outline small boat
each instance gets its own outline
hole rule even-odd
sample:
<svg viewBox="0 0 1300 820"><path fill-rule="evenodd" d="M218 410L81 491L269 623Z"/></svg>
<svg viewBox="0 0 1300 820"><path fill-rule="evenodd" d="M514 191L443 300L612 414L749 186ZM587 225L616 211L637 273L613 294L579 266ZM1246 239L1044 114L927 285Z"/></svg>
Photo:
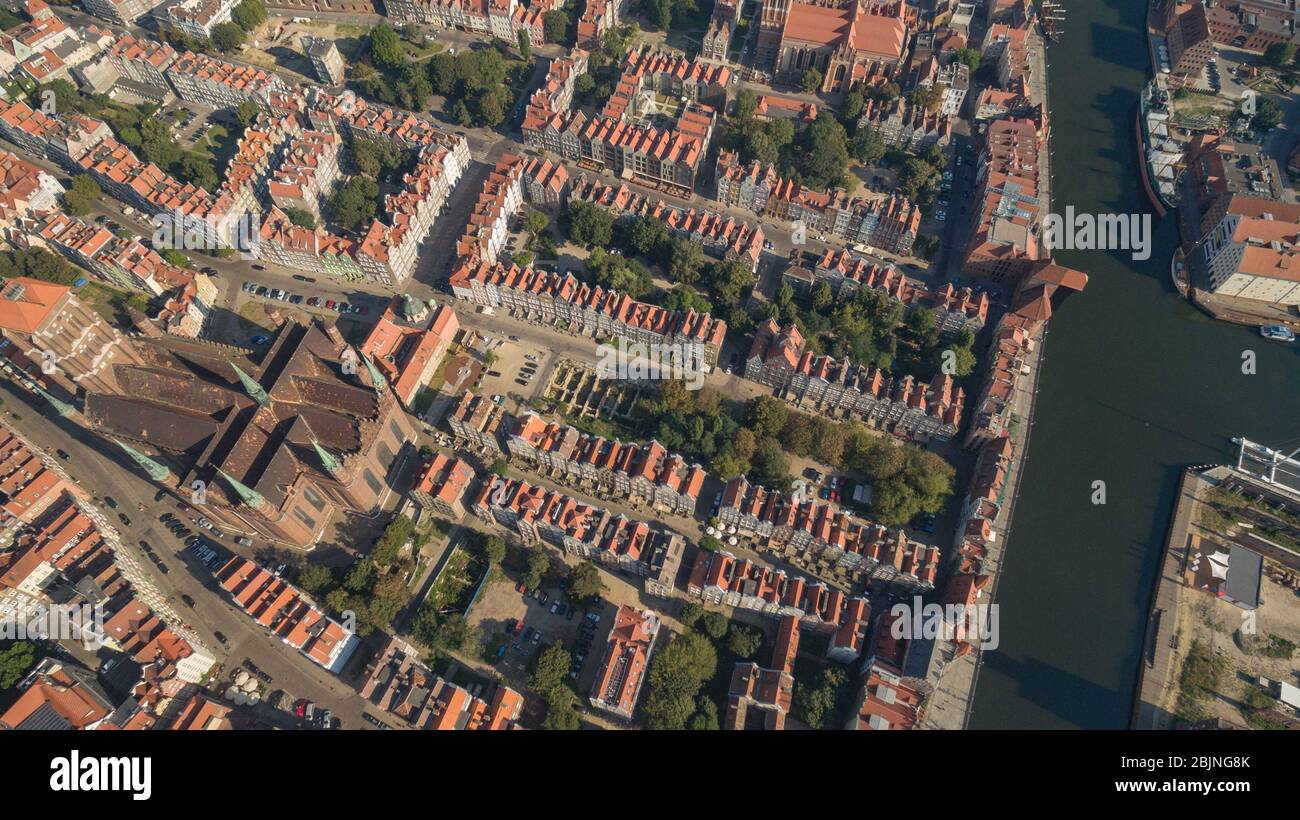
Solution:
<svg viewBox="0 0 1300 820"><path fill-rule="evenodd" d="M1288 327L1284 325L1276 324L1274 325L1262 325L1259 331L1261 336L1266 339L1285 342L1293 342L1296 337L1294 332Z"/></svg>

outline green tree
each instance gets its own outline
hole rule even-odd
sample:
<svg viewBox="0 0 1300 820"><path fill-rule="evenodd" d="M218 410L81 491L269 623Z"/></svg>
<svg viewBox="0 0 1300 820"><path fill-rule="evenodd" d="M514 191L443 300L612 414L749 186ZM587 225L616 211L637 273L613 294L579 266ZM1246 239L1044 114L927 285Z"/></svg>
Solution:
<svg viewBox="0 0 1300 820"><path fill-rule="evenodd" d="M853 158L862 163L867 165L875 163L885 155L885 146L878 132L870 126L862 125L857 130L850 144L849 150Z"/></svg>
<svg viewBox="0 0 1300 820"><path fill-rule="evenodd" d="M396 559L400 551L413 538L415 529L412 519L404 515L399 515L388 524L372 550L371 557L378 565L385 566L391 565Z"/></svg>
<svg viewBox="0 0 1300 820"><path fill-rule="evenodd" d="M481 556L483 560L492 565L500 565L506 554L506 545L503 539L494 535L482 539L481 548Z"/></svg>
<svg viewBox="0 0 1300 820"><path fill-rule="evenodd" d="M232 10L232 19L244 32L251 32L267 20L267 12L261 0L244 0Z"/></svg>
<svg viewBox="0 0 1300 820"><path fill-rule="evenodd" d="M376 181L368 177L358 176L337 187L327 202L326 209L334 223L354 230L371 221L376 213L379 189Z"/></svg>
<svg viewBox="0 0 1300 820"><path fill-rule="evenodd" d="M377 24L370 29L369 36L369 49L371 57L375 65L382 70L398 69L407 62L404 51L397 33L389 26L385 24Z"/></svg>
<svg viewBox="0 0 1300 820"><path fill-rule="evenodd" d="M646 726L650 729L683 729L696 710L695 698L703 682L713 677L717 666L717 651L706 637L698 633L688 632L673 639L653 657L647 678L648 688L645 704Z"/></svg>
<svg viewBox="0 0 1300 820"><path fill-rule="evenodd" d="M681 240L673 240L668 269L669 277L675 281L687 284L691 284L699 280L700 270L704 263L704 254L701 246L692 242Z"/></svg>
<svg viewBox="0 0 1300 820"><path fill-rule="evenodd" d="M800 78L800 87L806 93L814 93L818 91L822 85L823 77L820 71L811 68L804 71Z"/></svg>
<svg viewBox="0 0 1300 820"><path fill-rule="evenodd" d="M314 230L317 226L317 221L315 216L309 210L299 207L288 207L284 212L292 223L310 230Z"/></svg>
<svg viewBox="0 0 1300 820"><path fill-rule="evenodd" d="M309 562L300 572L298 576L298 585L312 595L322 596L332 588L335 582L331 569L323 565Z"/></svg>
<svg viewBox="0 0 1300 820"><path fill-rule="evenodd" d="M976 49L968 48L958 49L955 55L957 61L966 65L972 74L980 67L980 53Z"/></svg>
<svg viewBox="0 0 1300 820"><path fill-rule="evenodd" d="M688 721L687 728L694 731L715 731L719 729L718 709L716 704L705 696L700 696L696 702L696 711Z"/></svg>
<svg viewBox="0 0 1300 820"><path fill-rule="evenodd" d="M539 546L535 546L527 551L525 562L525 572L522 579L527 588L533 589L541 585L544 575L550 568L550 562L543 548Z"/></svg>
<svg viewBox="0 0 1300 820"><path fill-rule="evenodd" d="M762 646L762 633L754 627L732 622L727 630L726 641L727 650L742 658L752 658Z"/></svg>
<svg viewBox="0 0 1300 820"><path fill-rule="evenodd" d="M565 40L569 24L569 19L567 14L560 10L554 10L544 13L543 18L543 23L545 40L550 43L560 43Z"/></svg>
<svg viewBox="0 0 1300 820"><path fill-rule="evenodd" d="M234 23L230 22L224 22L213 27L210 37L213 46L223 52L229 52L237 49L244 44L246 37L244 30Z"/></svg>
<svg viewBox="0 0 1300 820"><path fill-rule="evenodd" d="M698 540L698 548L706 552L718 552L723 549L723 545L721 541L714 536L704 535Z"/></svg>
<svg viewBox="0 0 1300 820"><path fill-rule="evenodd" d="M1279 125L1283 119L1283 110L1275 101L1266 97L1258 97L1256 113L1251 121L1252 127L1258 131L1265 132Z"/></svg>
<svg viewBox="0 0 1300 820"><path fill-rule="evenodd" d="M520 28L517 35L517 43L519 54L526 63L532 60L532 47L530 34L526 29Z"/></svg>
<svg viewBox="0 0 1300 820"><path fill-rule="evenodd" d="M700 619L705 613L703 606L695 601L689 601L682 606L677 619L688 629L693 628Z"/></svg>
<svg viewBox="0 0 1300 820"><path fill-rule="evenodd" d="M729 622L725 615L719 612L708 612L699 621L698 626L703 633L716 640L721 638L726 634Z"/></svg>
<svg viewBox="0 0 1300 820"><path fill-rule="evenodd" d="M73 178L69 187L64 196L64 202L68 212L76 216L81 216L87 214L94 203L101 199L102 192L97 182L87 174L79 174Z"/></svg>
<svg viewBox="0 0 1300 820"><path fill-rule="evenodd" d="M590 602L600 599L607 590L604 584L599 571L593 563L585 562L578 565L573 571L569 579L568 595L570 599L579 602Z"/></svg>
<svg viewBox="0 0 1300 820"><path fill-rule="evenodd" d="M484 92L478 99L478 112L479 118L487 127L495 127L505 120L506 111L497 92L493 90Z"/></svg>
<svg viewBox="0 0 1300 820"><path fill-rule="evenodd" d="M1264 52L1264 60L1268 65L1275 66L1281 66L1291 62L1296 57L1296 46L1290 42L1281 42L1270 45Z"/></svg>
<svg viewBox="0 0 1300 820"><path fill-rule="evenodd" d="M527 679L527 687L544 700L551 700L559 689L567 689L568 674L572 664L571 653L558 642L547 645L536 656L530 668Z"/></svg>
<svg viewBox="0 0 1300 820"><path fill-rule="evenodd" d="M246 128L252 125L257 118L261 109L255 101L251 100L244 100L236 109L236 118L241 125Z"/></svg>
<svg viewBox="0 0 1300 820"><path fill-rule="evenodd" d="M613 228L613 217L605 210L591 203L575 199L570 201L567 216L566 236L575 243L603 248L611 245Z"/></svg>
<svg viewBox="0 0 1300 820"><path fill-rule="evenodd" d="M35 663L37 658L36 645L27 641L17 641L5 649L0 651L0 690L7 690L18 684L25 676Z"/></svg>

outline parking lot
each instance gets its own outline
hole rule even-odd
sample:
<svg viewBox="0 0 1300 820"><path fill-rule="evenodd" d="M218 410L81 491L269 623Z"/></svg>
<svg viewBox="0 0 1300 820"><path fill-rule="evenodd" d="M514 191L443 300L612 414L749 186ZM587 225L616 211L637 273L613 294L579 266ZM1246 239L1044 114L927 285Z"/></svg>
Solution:
<svg viewBox="0 0 1300 820"><path fill-rule="evenodd" d="M604 606L587 609L574 605L565 598L561 589L549 587L521 592L517 582L497 583L483 593L471 611L470 620L500 654L494 665L512 687L524 686L533 656L547 645L558 642L570 650L575 662L571 672L571 683L580 694L588 690L595 675L596 660L606 641L611 620Z"/></svg>
<svg viewBox="0 0 1300 820"><path fill-rule="evenodd" d="M553 354L547 350L527 348L515 337L496 338L488 337L485 342L487 353L491 353L491 365L485 368L476 392L486 395L518 396L526 401L539 393L550 367Z"/></svg>

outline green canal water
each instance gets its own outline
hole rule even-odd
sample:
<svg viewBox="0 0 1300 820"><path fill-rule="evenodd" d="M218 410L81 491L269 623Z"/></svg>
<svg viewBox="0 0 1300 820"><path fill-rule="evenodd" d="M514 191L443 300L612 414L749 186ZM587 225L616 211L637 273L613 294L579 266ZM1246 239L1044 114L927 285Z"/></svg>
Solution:
<svg viewBox="0 0 1300 820"><path fill-rule="evenodd" d="M1300 349L1265 342L1254 329L1213 322L1177 296L1169 281L1168 264L1178 235L1174 216L1154 220L1156 236L1150 261L1134 262L1128 252L1061 251L1057 261L1088 272L1089 288L1066 303L1051 323L1030 446L997 598L1001 608L1001 646L985 655L970 723L971 728L1123 728L1130 717L1148 603L1179 470L1186 465L1227 460L1233 436L1240 435L1275 446L1300 446ZM1055 213L1072 204L1078 213L1131 213L1149 210L1140 182L1134 127L1137 95L1148 78L1143 3L1136 0L1071 0L1065 36L1049 50ZM1241 365L1244 350L1257 352L1257 374L1244 376ZM1092 504L1092 484L1105 481L1106 504Z"/></svg>

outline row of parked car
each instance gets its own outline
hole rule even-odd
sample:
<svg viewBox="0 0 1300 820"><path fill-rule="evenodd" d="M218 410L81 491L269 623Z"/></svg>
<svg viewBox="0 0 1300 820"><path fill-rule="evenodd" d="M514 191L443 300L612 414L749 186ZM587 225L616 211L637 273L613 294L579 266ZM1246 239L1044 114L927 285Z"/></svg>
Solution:
<svg viewBox="0 0 1300 820"><path fill-rule="evenodd" d="M303 304L312 307L317 307L342 314L366 315L368 308L363 305L353 305L346 302L329 299L322 300L320 296L313 296L307 297L278 288L272 288L247 281L242 284L242 291L255 296L272 300L283 301L294 305Z"/></svg>

